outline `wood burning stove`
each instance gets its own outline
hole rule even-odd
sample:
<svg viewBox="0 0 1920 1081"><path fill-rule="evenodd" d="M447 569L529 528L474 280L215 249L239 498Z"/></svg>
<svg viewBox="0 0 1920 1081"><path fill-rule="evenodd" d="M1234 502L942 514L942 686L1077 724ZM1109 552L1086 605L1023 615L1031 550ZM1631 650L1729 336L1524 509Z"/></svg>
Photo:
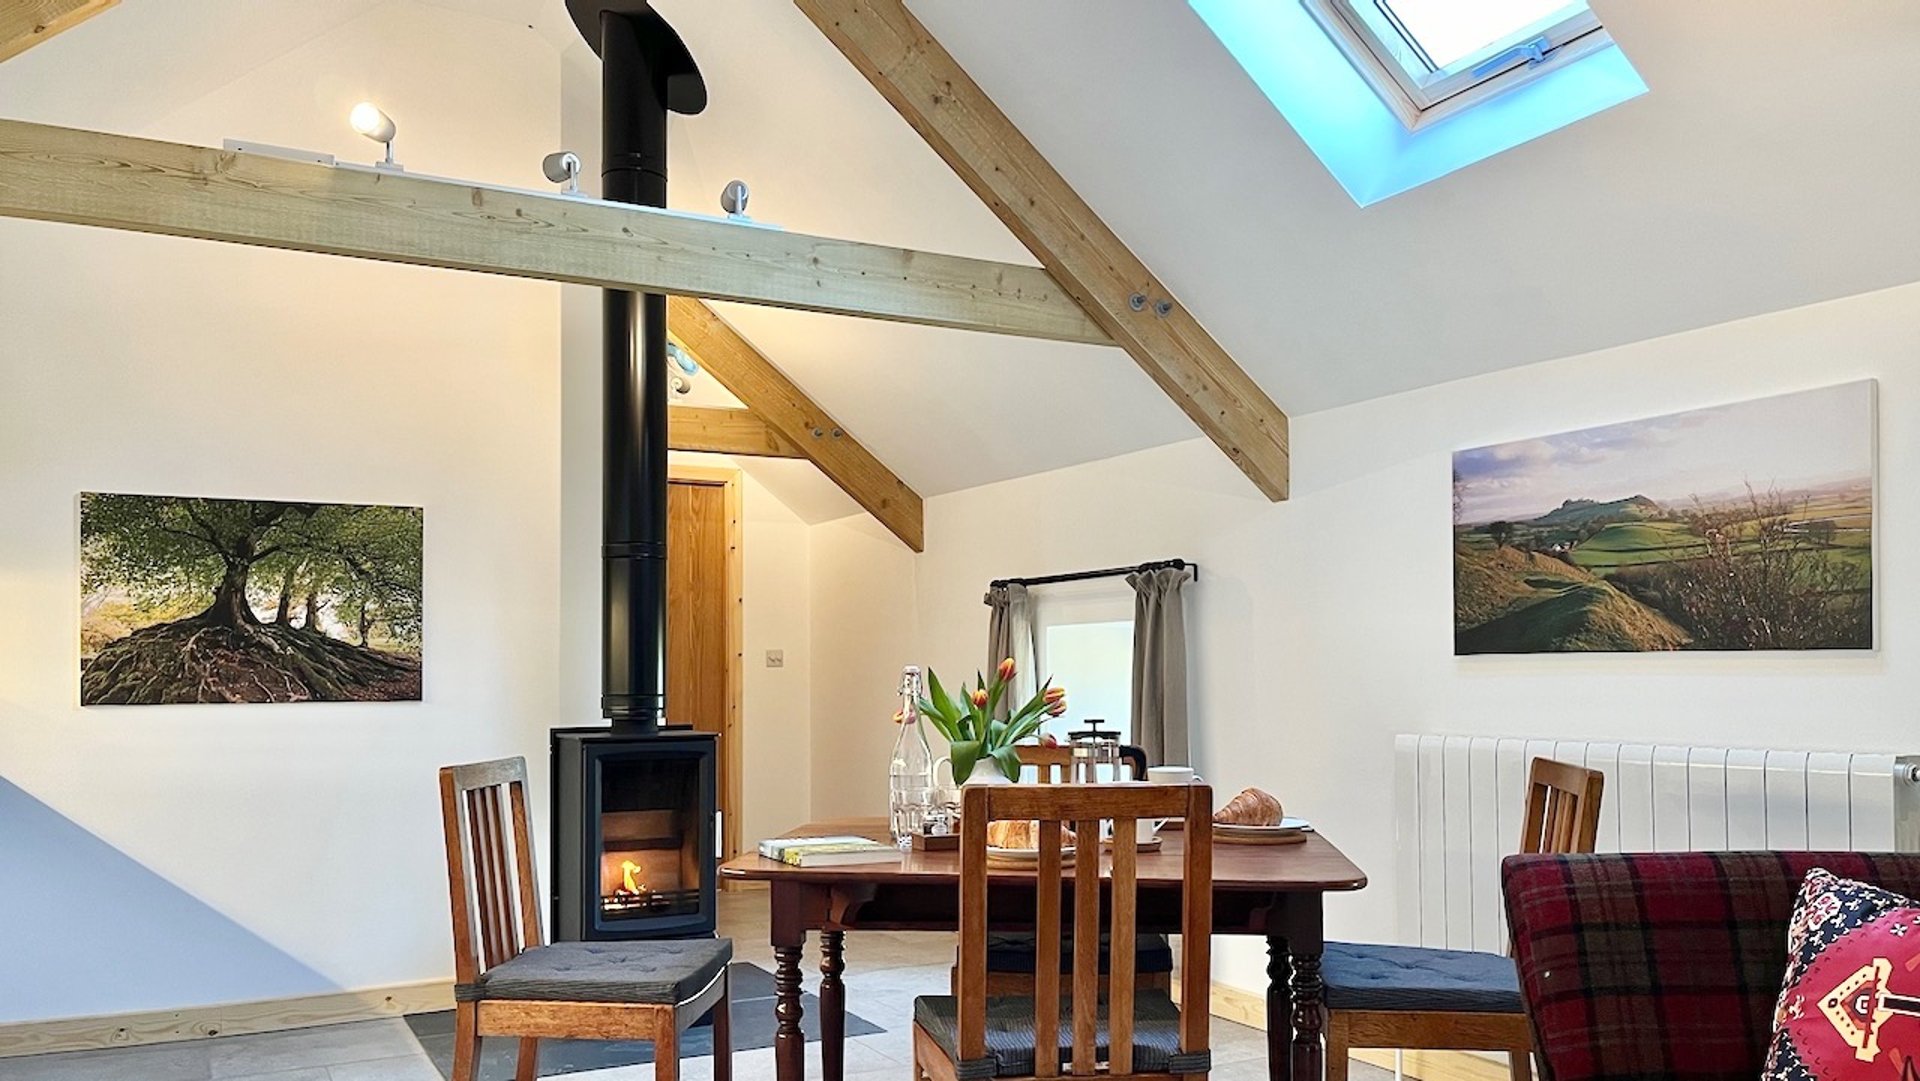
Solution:
<svg viewBox="0 0 1920 1081"><path fill-rule="evenodd" d="M607 289L603 292L604 380L602 712L611 727L555 729L552 736L553 796L553 930L558 941L714 934L717 863L716 737L666 726L667 529L668 525L666 297ZM707 102L705 83L679 36L645 0L568 0L567 7L578 30L602 60L602 198L658 208L667 204L668 114L698 114Z"/></svg>
<svg viewBox="0 0 1920 1081"><path fill-rule="evenodd" d="M714 933L718 843L715 735L673 728L645 736L626 735L615 729L594 727L553 730L552 748L555 843L553 851L553 925L556 939L568 941L692 936Z"/></svg>

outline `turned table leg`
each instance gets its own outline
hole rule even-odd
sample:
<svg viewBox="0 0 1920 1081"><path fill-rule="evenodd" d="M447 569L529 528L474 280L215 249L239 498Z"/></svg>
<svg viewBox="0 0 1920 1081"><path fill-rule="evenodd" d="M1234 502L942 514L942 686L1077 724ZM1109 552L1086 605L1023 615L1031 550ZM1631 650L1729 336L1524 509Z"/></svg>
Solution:
<svg viewBox="0 0 1920 1081"><path fill-rule="evenodd" d="M824 1081L842 1081L844 1074L846 1011L846 997L842 975L845 969L843 953L844 931L821 931L821 981L819 993L820 1007L821 1050Z"/></svg>
<svg viewBox="0 0 1920 1081"><path fill-rule="evenodd" d="M775 1014L776 1018L775 1053L776 1078L780 1081L804 1081L804 1054L805 1040L801 1026L803 1012L801 967L802 945L774 945L775 963Z"/></svg>
<svg viewBox="0 0 1920 1081"><path fill-rule="evenodd" d="M1324 1020L1323 986L1321 976L1322 953L1317 946L1311 950L1291 950L1292 968L1292 1023L1294 1030L1292 1064L1293 1077L1301 1081L1322 1081L1324 1066L1324 1053L1322 1039Z"/></svg>
<svg viewBox="0 0 1920 1081"><path fill-rule="evenodd" d="M1267 942L1269 957L1267 972L1269 983L1266 1002L1267 1042L1270 1081L1291 1081L1292 1071L1292 1002L1290 986L1291 965L1285 938L1270 935Z"/></svg>

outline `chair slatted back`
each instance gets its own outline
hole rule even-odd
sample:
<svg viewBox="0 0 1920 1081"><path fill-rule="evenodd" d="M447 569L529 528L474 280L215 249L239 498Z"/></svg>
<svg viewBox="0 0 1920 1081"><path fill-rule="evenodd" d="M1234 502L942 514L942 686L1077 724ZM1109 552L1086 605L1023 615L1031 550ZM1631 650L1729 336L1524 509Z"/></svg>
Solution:
<svg viewBox="0 0 1920 1081"><path fill-rule="evenodd" d="M1015 747L1017 756L1023 767L1035 767L1039 783L1046 784L1065 782L1069 778L1072 760L1072 747L1068 744L1049 745L1039 744L1020 744Z"/></svg>
<svg viewBox="0 0 1920 1081"><path fill-rule="evenodd" d="M527 808L525 759L519 757L441 768L439 775L454 935L457 982L471 983L478 975L529 948L543 944Z"/></svg>
<svg viewBox="0 0 1920 1081"><path fill-rule="evenodd" d="M1099 1073L1096 1044L1100 1001L1100 949L1103 930L1108 937L1109 1074L1130 1075L1134 1069L1135 938L1138 931L1137 853L1131 844L1116 845L1111 854L1106 921L1101 919L1101 821L1111 819L1114 837L1133 838L1137 819L1178 817L1207 824L1213 811L1210 787L1122 783L978 786L966 789L962 812L958 1050L962 1061L980 1060L986 1053L986 998L988 823L1005 820L1037 822L1036 955L1034 1018L1036 1077L1059 1077L1061 987L1059 966L1045 960L1061 956L1063 897L1072 881L1073 956L1071 962L1071 1076ZM1182 952L1180 1044L1182 1052L1198 1053L1207 1049L1211 920L1211 829L1186 830L1182 880ZM1074 829L1076 851L1070 881L1065 871L1064 826Z"/></svg>
<svg viewBox="0 0 1920 1081"><path fill-rule="evenodd" d="M1600 772L1540 757L1533 759L1530 766L1527 806L1519 852L1527 854L1568 854L1593 853L1595 846L1605 776Z"/></svg>

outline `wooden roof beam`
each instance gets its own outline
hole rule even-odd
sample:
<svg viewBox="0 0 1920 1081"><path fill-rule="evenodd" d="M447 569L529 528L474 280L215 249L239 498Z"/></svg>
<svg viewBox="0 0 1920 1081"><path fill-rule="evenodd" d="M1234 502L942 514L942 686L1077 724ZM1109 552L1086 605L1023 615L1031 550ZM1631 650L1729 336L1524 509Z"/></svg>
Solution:
<svg viewBox="0 0 1920 1081"><path fill-rule="evenodd" d="M119 0L0 0L0 62L10 59L115 5Z"/></svg>
<svg viewBox="0 0 1920 1081"><path fill-rule="evenodd" d="M1021 240L1084 309L1272 500L1284 499L1288 491L1288 422L1284 413L1104 223L899 0L795 0L799 7Z"/></svg>
<svg viewBox="0 0 1920 1081"><path fill-rule="evenodd" d="M799 449L802 454L916 553L924 550L923 500L708 305L690 297L669 297L669 333L698 363L776 434Z"/></svg>
<svg viewBox="0 0 1920 1081"><path fill-rule="evenodd" d="M0 215L639 291L676 294L1056 340L1110 343L1108 335L1040 268L817 237L669 211L488 187L398 172L329 165L0 119Z"/></svg>
<svg viewBox="0 0 1920 1081"><path fill-rule="evenodd" d="M672 405L668 408L670 450L715 453L752 457L806 458L802 448L776 431L761 417L749 409Z"/></svg>

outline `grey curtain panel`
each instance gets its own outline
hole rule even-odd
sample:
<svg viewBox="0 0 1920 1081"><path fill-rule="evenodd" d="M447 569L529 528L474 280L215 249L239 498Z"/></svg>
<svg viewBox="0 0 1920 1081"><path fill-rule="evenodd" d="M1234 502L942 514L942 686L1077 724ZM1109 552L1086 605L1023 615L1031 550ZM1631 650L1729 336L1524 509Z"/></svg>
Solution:
<svg viewBox="0 0 1920 1081"><path fill-rule="evenodd" d="M994 712L997 718L1009 716L1012 704L1024 704L1035 691L1036 646L1030 593L1025 585L1015 583L990 587L984 599L990 610L989 632L986 671L991 672L1004 658L1013 657L1017 675Z"/></svg>
<svg viewBox="0 0 1920 1081"><path fill-rule="evenodd" d="M1132 710L1134 740L1145 750L1149 764L1190 765L1186 639L1183 590L1192 579L1191 568L1155 570L1128 575L1127 582L1136 592L1133 639Z"/></svg>

